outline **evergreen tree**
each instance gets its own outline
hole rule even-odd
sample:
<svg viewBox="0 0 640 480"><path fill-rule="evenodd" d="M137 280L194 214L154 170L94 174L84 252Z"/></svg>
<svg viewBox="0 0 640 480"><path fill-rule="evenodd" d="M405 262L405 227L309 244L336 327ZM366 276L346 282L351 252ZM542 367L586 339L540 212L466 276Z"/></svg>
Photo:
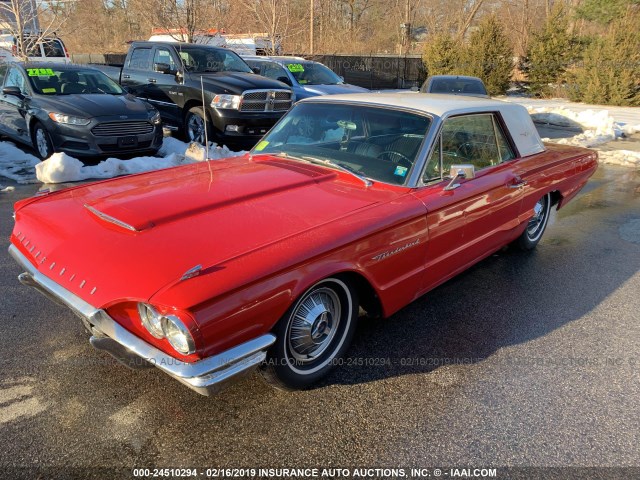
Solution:
<svg viewBox="0 0 640 480"><path fill-rule="evenodd" d="M471 34L468 47L465 49L466 65L465 73L482 79L490 95L498 95L505 94L509 86L514 66L513 48L510 44L503 27L495 15L486 16L476 30Z"/></svg>
<svg viewBox="0 0 640 480"><path fill-rule="evenodd" d="M640 0L584 0L582 4L575 10L578 17L586 20L604 25L608 25L616 19L624 15L627 8L634 5L636 6L640 5Z"/></svg>
<svg viewBox="0 0 640 480"><path fill-rule="evenodd" d="M575 58L576 39L568 31L568 20L562 5L558 4L546 21L541 31L534 34L529 45L525 70L529 79L531 93L538 96L545 96L551 93L551 85L556 85L563 80L567 69Z"/></svg>
<svg viewBox="0 0 640 480"><path fill-rule="evenodd" d="M426 43L423 53L423 62L426 68L428 75L464 74L466 70L464 63L465 56L463 43L447 33L437 34Z"/></svg>
<svg viewBox="0 0 640 480"><path fill-rule="evenodd" d="M609 32L604 36L594 38L586 48L581 64L576 68L571 77L572 88L570 94L572 100L598 104L609 104L627 106L640 106L640 14L630 14L613 21L610 25Z"/></svg>

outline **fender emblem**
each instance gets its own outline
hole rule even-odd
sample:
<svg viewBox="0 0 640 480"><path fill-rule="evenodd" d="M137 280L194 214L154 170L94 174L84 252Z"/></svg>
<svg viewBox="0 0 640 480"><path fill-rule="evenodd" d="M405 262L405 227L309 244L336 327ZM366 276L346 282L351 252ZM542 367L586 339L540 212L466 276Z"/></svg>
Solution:
<svg viewBox="0 0 640 480"><path fill-rule="evenodd" d="M419 244L420 240L416 239L415 241L407 243L403 246L397 247L396 249L384 252L371 258L376 261L385 259L389 257L397 254Z"/></svg>

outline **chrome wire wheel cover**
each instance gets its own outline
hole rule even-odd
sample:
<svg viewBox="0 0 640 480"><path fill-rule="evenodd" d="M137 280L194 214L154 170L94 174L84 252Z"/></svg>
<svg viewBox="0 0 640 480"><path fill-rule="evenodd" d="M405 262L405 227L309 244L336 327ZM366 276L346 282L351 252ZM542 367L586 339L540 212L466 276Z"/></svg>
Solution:
<svg viewBox="0 0 640 480"><path fill-rule="evenodd" d="M50 154L47 136L46 132L42 128L38 128L36 132L36 145L39 153L42 158L47 158Z"/></svg>
<svg viewBox="0 0 640 480"><path fill-rule="evenodd" d="M204 144L205 140L205 136L204 134L205 128L205 124L203 119L199 115L193 114L190 114L187 126L188 136L189 140L197 143Z"/></svg>
<svg viewBox="0 0 640 480"><path fill-rule="evenodd" d="M530 220L527 227L527 235L530 241L537 241L544 231L548 218L550 208L549 195L547 194L538 201L534 207L534 215Z"/></svg>
<svg viewBox="0 0 640 480"><path fill-rule="evenodd" d="M318 359L327 349L331 344L338 330L342 315L340 298L332 288L322 287L310 292L301 300L292 315L292 319L287 330L287 348L292 358L298 363L305 364Z"/></svg>

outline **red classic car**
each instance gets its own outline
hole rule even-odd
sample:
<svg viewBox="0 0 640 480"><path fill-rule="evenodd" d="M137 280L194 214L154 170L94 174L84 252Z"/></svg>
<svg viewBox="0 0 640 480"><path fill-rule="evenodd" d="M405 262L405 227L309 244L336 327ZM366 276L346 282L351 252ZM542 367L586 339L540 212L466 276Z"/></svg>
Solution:
<svg viewBox="0 0 640 480"><path fill-rule="evenodd" d="M373 316L388 316L488 255L512 243L526 250L534 248L544 232L552 207L561 208L583 187L598 165L596 152L561 145L543 145L526 110L520 105L470 97L396 93L317 97L300 102L244 157L200 163L85 185L17 202L10 251L25 270L19 279L77 313L91 335L90 343L132 366L153 365L202 394L212 394L231 379L256 367L277 387L289 389L309 387L323 377L349 347L361 309Z"/></svg>

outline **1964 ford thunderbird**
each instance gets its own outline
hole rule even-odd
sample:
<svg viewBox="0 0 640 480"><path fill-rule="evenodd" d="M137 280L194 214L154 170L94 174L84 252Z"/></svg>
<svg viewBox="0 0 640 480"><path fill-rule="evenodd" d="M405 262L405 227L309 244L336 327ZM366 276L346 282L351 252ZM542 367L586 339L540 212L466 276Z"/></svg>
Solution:
<svg viewBox="0 0 640 480"><path fill-rule="evenodd" d="M131 366L153 365L200 393L212 394L234 377L258 367L268 381L283 389L307 388L324 376L349 347L360 307L373 316L389 316L438 285L510 243L526 250L534 248L543 234L552 207L561 208L579 192L597 167L597 154L586 149L542 143L526 110L518 105L484 99L409 93L317 97L299 102L250 153L242 157L190 165L90 184L17 202L10 251L25 270L19 279L77 313L91 335L90 342Z"/></svg>

